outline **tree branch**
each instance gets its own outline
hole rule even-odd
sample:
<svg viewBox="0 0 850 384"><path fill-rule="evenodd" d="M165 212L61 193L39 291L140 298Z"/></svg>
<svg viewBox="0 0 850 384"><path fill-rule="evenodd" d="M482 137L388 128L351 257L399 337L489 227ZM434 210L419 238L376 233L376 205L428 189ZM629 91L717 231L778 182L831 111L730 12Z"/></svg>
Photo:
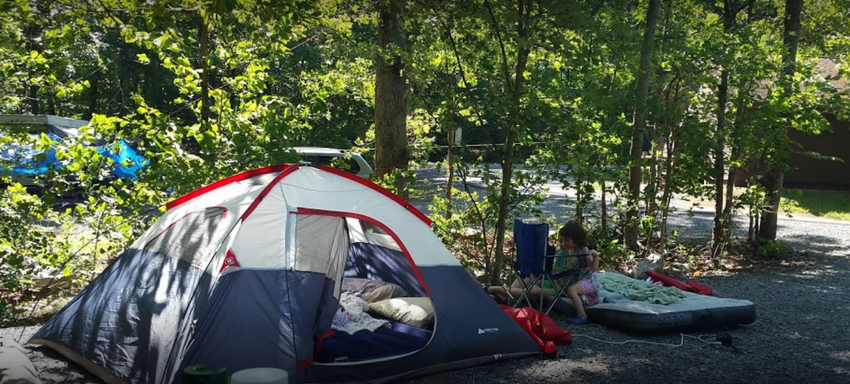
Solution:
<svg viewBox="0 0 850 384"><path fill-rule="evenodd" d="M485 5L491 18L492 23L494 28L495 29L501 52L504 76L507 84L511 84L510 73L508 66L507 56L501 32L489 1L485 0Z"/></svg>

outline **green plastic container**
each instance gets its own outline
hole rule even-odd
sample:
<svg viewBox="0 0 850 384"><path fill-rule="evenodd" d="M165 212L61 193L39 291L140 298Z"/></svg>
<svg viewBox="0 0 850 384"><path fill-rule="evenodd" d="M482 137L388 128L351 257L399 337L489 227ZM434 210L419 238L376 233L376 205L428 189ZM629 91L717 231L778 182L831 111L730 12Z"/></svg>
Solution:
<svg viewBox="0 0 850 384"><path fill-rule="evenodd" d="M226 368L210 369L203 365L193 365L184 369L180 382L182 384L229 384L229 378Z"/></svg>

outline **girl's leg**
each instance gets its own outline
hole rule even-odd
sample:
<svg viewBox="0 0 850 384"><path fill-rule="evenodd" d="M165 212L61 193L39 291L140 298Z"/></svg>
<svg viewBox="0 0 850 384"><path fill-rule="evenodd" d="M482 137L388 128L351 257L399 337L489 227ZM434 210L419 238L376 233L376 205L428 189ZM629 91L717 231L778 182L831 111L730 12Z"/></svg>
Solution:
<svg viewBox="0 0 850 384"><path fill-rule="evenodd" d="M567 288L567 294L576 310L579 317L586 319L587 317L580 295L585 294L581 284L577 282Z"/></svg>
<svg viewBox="0 0 850 384"><path fill-rule="evenodd" d="M530 290L526 293L526 297L531 300L539 300L543 298L548 297L553 295L550 289L543 289L539 287L535 287ZM524 290L520 288L511 288L510 293L515 299L519 300L522 295ZM525 299L521 300L525 302Z"/></svg>
<svg viewBox="0 0 850 384"><path fill-rule="evenodd" d="M504 287L496 286L491 286L486 289L489 294L497 296L502 302L507 303L509 298L507 293Z"/></svg>

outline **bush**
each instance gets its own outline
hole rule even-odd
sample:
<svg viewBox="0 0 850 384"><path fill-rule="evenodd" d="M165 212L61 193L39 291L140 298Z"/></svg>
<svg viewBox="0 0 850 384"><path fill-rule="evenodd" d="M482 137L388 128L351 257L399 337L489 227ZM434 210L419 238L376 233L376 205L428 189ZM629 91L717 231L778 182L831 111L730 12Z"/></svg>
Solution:
<svg viewBox="0 0 850 384"><path fill-rule="evenodd" d="M19 316L31 311L51 307L53 302L73 295L106 267L111 258L116 256L149 225L149 220L140 217L133 197L112 190L109 195L103 195L92 189L88 201L79 201L75 208L60 209L49 195L30 195L19 183L0 190L0 323L7 324L20 321Z"/></svg>
<svg viewBox="0 0 850 384"><path fill-rule="evenodd" d="M769 259L782 259L787 257L791 253L792 249L788 244L780 240L767 240L769 241L764 241L759 244L756 255L759 257Z"/></svg>

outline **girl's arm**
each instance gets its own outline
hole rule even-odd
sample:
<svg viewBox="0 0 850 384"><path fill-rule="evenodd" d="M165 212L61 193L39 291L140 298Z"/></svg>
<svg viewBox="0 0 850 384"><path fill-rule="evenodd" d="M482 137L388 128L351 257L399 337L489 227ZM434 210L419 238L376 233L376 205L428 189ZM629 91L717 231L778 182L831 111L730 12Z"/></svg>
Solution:
<svg viewBox="0 0 850 384"><path fill-rule="evenodd" d="M587 258L588 266L591 271L595 272L598 270L599 266L599 252L595 250L591 250L588 255Z"/></svg>

